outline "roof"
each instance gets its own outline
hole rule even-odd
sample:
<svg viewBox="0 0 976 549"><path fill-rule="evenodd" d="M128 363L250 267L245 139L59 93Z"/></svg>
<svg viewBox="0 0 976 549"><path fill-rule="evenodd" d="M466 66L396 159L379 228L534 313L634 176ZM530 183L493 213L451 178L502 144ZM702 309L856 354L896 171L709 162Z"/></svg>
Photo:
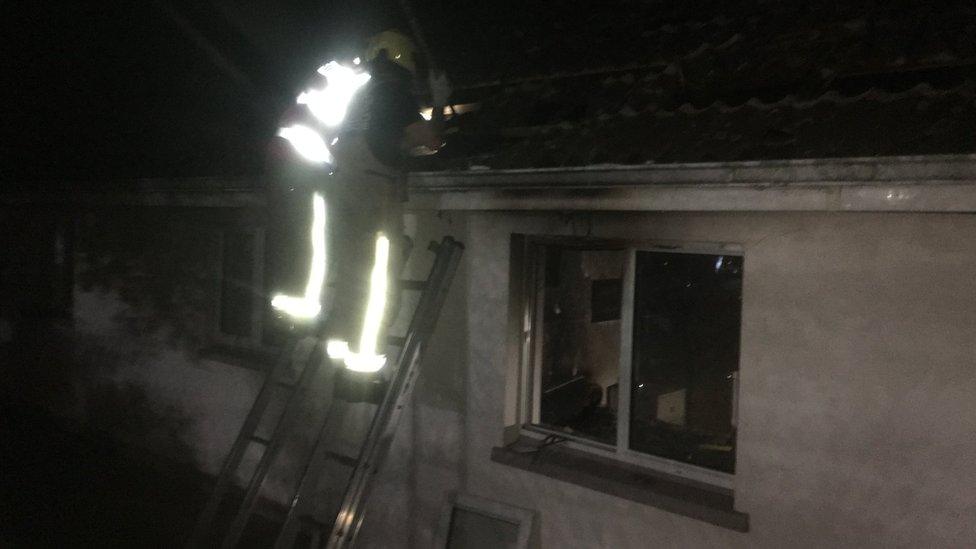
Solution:
<svg viewBox="0 0 976 549"><path fill-rule="evenodd" d="M506 31L497 41L508 45L492 54L492 65L464 65L459 47L444 62L462 84L457 99L478 104L478 110L456 117L448 147L437 156L416 160L416 170L545 168L593 165L955 153L976 152L976 12L976 5L960 2L934 6L900 2L827 3L807 2L730 2L703 8L695 3L615 1L578 9L591 17L576 17L573 10L553 11L546 26L531 18L512 18Z"/></svg>
<svg viewBox="0 0 976 549"><path fill-rule="evenodd" d="M899 92L876 86L848 93L831 89L811 98L790 94L768 102L753 96L743 102L727 103L720 99L700 107L691 102L677 103L662 93L654 74L627 73L602 77L602 82L567 84L550 82L514 86L485 97L479 112L458 117L457 130L440 156L419 158L412 167L417 170L489 168L498 169L568 167L602 164L627 165L654 163L959 153L976 151L976 89L972 78L944 88L921 83Z"/></svg>

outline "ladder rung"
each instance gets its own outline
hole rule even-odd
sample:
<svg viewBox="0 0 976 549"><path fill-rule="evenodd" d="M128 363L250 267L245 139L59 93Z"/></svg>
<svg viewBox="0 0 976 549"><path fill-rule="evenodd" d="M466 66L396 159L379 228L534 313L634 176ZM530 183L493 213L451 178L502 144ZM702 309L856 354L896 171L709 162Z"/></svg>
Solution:
<svg viewBox="0 0 976 549"><path fill-rule="evenodd" d="M401 289L408 290L412 290L421 291L427 286L427 282L423 280L400 280L399 283Z"/></svg>
<svg viewBox="0 0 976 549"><path fill-rule="evenodd" d="M250 437L249 436L249 440L253 442L267 446L270 445L270 440L254 435Z"/></svg>
<svg viewBox="0 0 976 549"><path fill-rule="evenodd" d="M387 336L386 339L387 344L390 345L402 347L404 346L406 341L406 337L396 336Z"/></svg>
<svg viewBox="0 0 976 549"><path fill-rule="evenodd" d="M325 453L326 457L341 464L346 465L350 467L355 467L358 463L358 459L346 455L331 451Z"/></svg>

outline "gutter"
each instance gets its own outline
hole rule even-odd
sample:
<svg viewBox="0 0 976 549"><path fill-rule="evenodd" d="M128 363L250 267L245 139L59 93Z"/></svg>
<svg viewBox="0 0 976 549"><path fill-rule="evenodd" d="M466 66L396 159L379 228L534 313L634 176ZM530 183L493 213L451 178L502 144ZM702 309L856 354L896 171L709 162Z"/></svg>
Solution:
<svg viewBox="0 0 976 549"><path fill-rule="evenodd" d="M472 210L753 211L919 211L976 212L976 154L701 163L628 166L591 166L580 168L530 170L478 170L412 173L409 178L412 194L411 207L415 209Z"/></svg>

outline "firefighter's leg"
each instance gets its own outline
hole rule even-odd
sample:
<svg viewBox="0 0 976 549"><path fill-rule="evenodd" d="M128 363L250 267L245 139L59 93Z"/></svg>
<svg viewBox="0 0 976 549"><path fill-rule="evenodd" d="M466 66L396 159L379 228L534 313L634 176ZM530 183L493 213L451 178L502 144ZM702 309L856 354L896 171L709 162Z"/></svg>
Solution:
<svg viewBox="0 0 976 549"><path fill-rule="evenodd" d="M331 217L330 238L330 283L331 304L327 325L329 338L341 340L354 347L358 340L369 292L369 276L371 271L375 236L374 227L362 213L353 209L344 208L339 210Z"/></svg>
<svg viewBox="0 0 976 549"><path fill-rule="evenodd" d="M334 328L330 331L335 338L346 342L348 355L342 358L334 357L340 369L335 380L335 393L338 398L350 402L380 402L385 392L386 382L383 371L377 371L383 366L380 362L385 350L383 317L375 318L376 306L387 308L389 304L374 301L378 299L386 301L390 294L382 289L383 284L391 284L393 279L387 274L386 278L372 276L378 261L385 261L388 272L395 250L388 248L389 239L376 225L376 212L355 211L343 216L344 226L335 232L342 235L338 244L341 250L336 268L335 303L330 323ZM384 259L377 251L386 252ZM387 244L380 243L381 234Z"/></svg>
<svg viewBox="0 0 976 549"><path fill-rule="evenodd" d="M322 251L313 243L309 229L314 228L316 216L312 197L322 190L317 188L314 181L305 180L297 183L290 188L280 186L270 191L268 199L270 212L267 236L267 252L270 265L269 284L271 303L270 313L273 319L264 335L269 342L282 344L295 330L302 332L316 330L317 316L311 303L318 302L322 287L312 288L315 279L321 282L321 269L316 270L315 265ZM315 290L310 296L309 288Z"/></svg>
<svg viewBox="0 0 976 549"><path fill-rule="evenodd" d="M371 276L375 262L380 238L384 239L387 250L384 259L387 266L385 279L386 291L382 294L383 302L382 326L391 320L391 312L395 310L398 296L398 279L404 263L403 251L402 207L394 187L387 179L375 176L358 179L357 196L347 202L337 223L341 225L335 229L336 241L334 248L339 248L339 264L336 268L339 289L335 290L337 301L356 307L354 300L359 300L358 312L336 311L346 322L342 325L352 341L358 342L365 320L365 313L371 290Z"/></svg>

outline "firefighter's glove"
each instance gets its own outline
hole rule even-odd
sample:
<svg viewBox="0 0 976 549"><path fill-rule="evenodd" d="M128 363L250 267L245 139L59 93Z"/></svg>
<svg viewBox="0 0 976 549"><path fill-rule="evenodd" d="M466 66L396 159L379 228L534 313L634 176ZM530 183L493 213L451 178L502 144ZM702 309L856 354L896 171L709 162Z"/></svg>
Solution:
<svg viewBox="0 0 976 549"><path fill-rule="evenodd" d="M433 70L429 75L428 79L432 98L433 105L437 107L443 107L447 105L452 92L451 86L446 74L442 71L435 72Z"/></svg>

